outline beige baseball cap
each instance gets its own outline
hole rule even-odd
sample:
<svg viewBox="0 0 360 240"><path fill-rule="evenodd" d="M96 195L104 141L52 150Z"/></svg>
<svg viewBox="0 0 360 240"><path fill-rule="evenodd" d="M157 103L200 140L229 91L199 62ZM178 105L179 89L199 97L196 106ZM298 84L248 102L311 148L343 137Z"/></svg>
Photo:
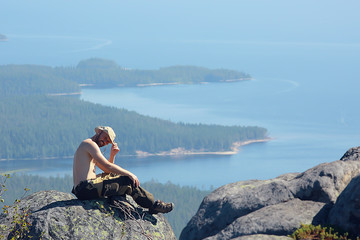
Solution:
<svg viewBox="0 0 360 240"><path fill-rule="evenodd" d="M103 131L108 134L109 137L113 145L114 144L115 144L114 138L115 140L116 135L112 128L108 126L98 126L95 128L95 132L98 133L101 131Z"/></svg>

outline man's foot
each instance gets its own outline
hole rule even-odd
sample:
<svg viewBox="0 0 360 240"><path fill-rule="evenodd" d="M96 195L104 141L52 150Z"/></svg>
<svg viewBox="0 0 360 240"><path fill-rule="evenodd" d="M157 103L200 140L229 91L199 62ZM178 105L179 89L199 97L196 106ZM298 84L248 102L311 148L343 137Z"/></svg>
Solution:
<svg viewBox="0 0 360 240"><path fill-rule="evenodd" d="M162 201L158 200L156 200L152 208L149 209L149 213L152 214L163 213L167 213L173 210L174 206L174 204L172 203L166 203Z"/></svg>

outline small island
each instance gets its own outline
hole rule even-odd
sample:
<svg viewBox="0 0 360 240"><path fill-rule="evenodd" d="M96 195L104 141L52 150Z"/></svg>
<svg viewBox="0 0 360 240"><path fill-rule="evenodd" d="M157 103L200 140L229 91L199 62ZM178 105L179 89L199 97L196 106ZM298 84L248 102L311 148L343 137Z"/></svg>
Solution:
<svg viewBox="0 0 360 240"><path fill-rule="evenodd" d="M57 75L77 83L82 87L100 88L119 87L146 87L183 84L204 84L214 82L234 82L252 80L251 75L240 71L225 69L209 69L204 67L192 66L189 65L185 66L180 65L176 66L164 67L152 70L131 69L120 66L115 62L110 60L95 58L80 61L76 67L59 67L55 69Z"/></svg>
<svg viewBox="0 0 360 240"><path fill-rule="evenodd" d="M0 35L0 41L8 41L8 39L5 35L1 34Z"/></svg>

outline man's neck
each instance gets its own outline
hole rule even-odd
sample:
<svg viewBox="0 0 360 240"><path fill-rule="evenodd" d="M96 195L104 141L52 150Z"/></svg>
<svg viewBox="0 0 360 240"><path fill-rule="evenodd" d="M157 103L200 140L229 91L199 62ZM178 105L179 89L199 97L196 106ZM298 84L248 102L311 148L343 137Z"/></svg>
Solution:
<svg viewBox="0 0 360 240"><path fill-rule="evenodd" d="M100 136L100 134L97 134L95 135L91 138L89 138L99 146L98 140Z"/></svg>

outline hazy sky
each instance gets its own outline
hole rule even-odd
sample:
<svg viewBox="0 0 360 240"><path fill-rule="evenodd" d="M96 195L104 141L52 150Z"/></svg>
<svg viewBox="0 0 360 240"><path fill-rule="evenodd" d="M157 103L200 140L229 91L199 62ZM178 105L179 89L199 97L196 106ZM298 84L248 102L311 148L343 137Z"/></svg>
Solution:
<svg viewBox="0 0 360 240"><path fill-rule="evenodd" d="M166 40L229 40L246 41L257 40L261 37L265 41L295 41L358 42L360 34L358 28L360 21L358 12L360 8L360 2L356 0L349 1L309 0L296 1L282 0L199 0L193 1L184 0L178 1L160 0L102 1L50 1L40 0L2 1L0 11L0 32L7 34L33 34L86 35L107 37L114 35L116 31L121 38L128 39L136 38Z"/></svg>
<svg viewBox="0 0 360 240"><path fill-rule="evenodd" d="M133 0L129 1L115 0L94 1L90 0L63 1L29 0L10 1L0 0L0 33L13 37L49 39L46 43L41 43L44 53L38 51L35 46L5 48L5 43L0 43L0 64L9 63L35 63L55 65L76 64L79 60L89 57L100 57L113 59L122 64L134 67L157 67L178 64L193 64L214 67L244 68L253 72L252 66L260 58L281 57L290 50L285 48L280 55L271 49L280 46L311 46L354 47L358 49L360 45L360 17L359 13L360 1L356 0L341 1L327 0L304 0L300 1L278 0L165 0ZM74 44L70 47L61 46L54 39L66 41L73 40ZM87 54L63 54L67 52L84 52L91 51ZM243 60L239 59L239 65L232 64L238 56L243 56ZM250 59L257 55L251 66L245 59ZM52 52L51 57L44 52ZM229 64L224 62L230 58ZM20 56L16 51L23 52ZM250 43L253 47L247 48Z"/></svg>

